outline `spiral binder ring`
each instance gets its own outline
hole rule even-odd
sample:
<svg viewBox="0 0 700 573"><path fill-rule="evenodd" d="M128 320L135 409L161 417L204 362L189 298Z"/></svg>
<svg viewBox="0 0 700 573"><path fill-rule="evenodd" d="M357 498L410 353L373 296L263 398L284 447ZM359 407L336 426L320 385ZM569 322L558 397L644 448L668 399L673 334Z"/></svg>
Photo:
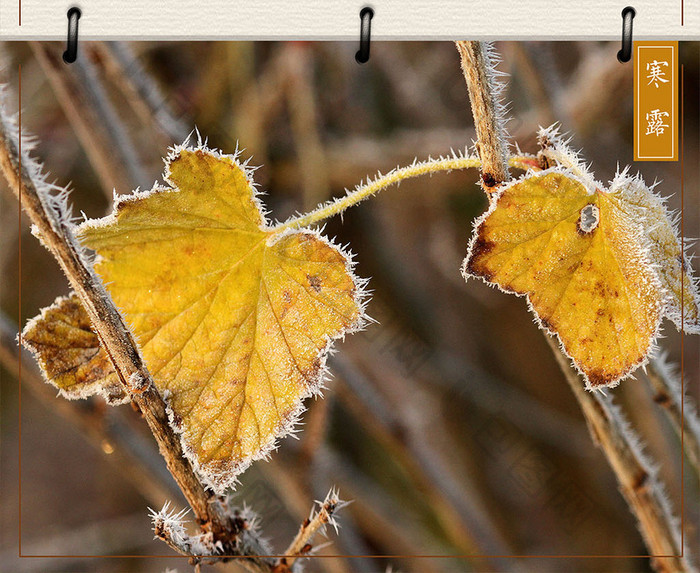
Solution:
<svg viewBox="0 0 700 573"><path fill-rule="evenodd" d="M81 10L76 7L71 7L67 13L68 21L67 48L63 54L63 61L68 64L75 62L77 57L78 43L78 22L81 16Z"/></svg>
<svg viewBox="0 0 700 573"><path fill-rule="evenodd" d="M361 25L360 40L360 48L356 53L355 58L358 63L363 64L369 60L370 52L371 21L373 17L374 13L373 9L369 7L365 7L360 12Z"/></svg>
<svg viewBox="0 0 700 573"><path fill-rule="evenodd" d="M631 59L632 51L632 42L633 20L636 14L635 8L629 6L622 9L622 19L623 19L621 48L617 54L617 59L622 63L626 63Z"/></svg>

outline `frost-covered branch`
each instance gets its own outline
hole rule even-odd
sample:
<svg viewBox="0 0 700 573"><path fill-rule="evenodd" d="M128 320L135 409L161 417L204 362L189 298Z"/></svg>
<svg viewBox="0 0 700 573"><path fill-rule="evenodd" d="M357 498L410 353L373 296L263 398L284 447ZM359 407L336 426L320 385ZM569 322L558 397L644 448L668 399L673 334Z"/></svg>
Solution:
<svg viewBox="0 0 700 573"><path fill-rule="evenodd" d="M505 125L505 109L500 100L503 85L498 83L496 65L498 61L498 56L489 43L470 41L457 41L456 45L460 55L462 70L467 84L477 135L477 151L482 163L481 174L483 188L488 193L494 190L502 183L509 179L508 160L508 146Z"/></svg>
<svg viewBox="0 0 700 573"><path fill-rule="evenodd" d="M700 421L697 410L687 397L683 395L681 385L677 374L672 365L668 363L666 355L662 355L651 360L646 369L647 378L654 393L654 401L663 408L670 420L683 445L683 449L696 470L700 470Z"/></svg>
<svg viewBox="0 0 700 573"><path fill-rule="evenodd" d="M229 518L219 499L202 485L184 455L179 437L170 427L165 404L155 387L131 334L103 286L95 274L74 237L67 202L67 191L49 182L39 163L30 156L31 142L20 134L18 127L0 105L0 168L21 205L33 223L33 232L56 259L85 308L102 346L108 354L123 385L146 420L170 471L194 512L204 531L211 531L217 541L222 541L227 552L235 549L235 533L231 530Z"/></svg>
<svg viewBox="0 0 700 573"><path fill-rule="evenodd" d="M332 525L337 533L338 525L334 518L334 514L349 503L340 499L337 491L331 489L323 502L318 501L319 508L312 509L310 515L302 524L297 534L285 552L285 556L279 559L276 571L280 573L291 571L296 561L311 554L313 550L312 540L317 533L325 534L327 525Z"/></svg>
<svg viewBox="0 0 700 573"><path fill-rule="evenodd" d="M644 453L640 438L634 431L619 408L611 398L599 393L585 390L583 381L572 369L568 360L551 337L546 338L581 408L594 440L606 456L615 474L621 491L637 520L639 529L650 552L655 570L659 572L675 573L695 571L690 559L688 546L682 551L679 521L673 514L670 502L652 462Z"/></svg>
<svg viewBox="0 0 700 573"><path fill-rule="evenodd" d="M267 556L272 552L266 541L260 537L258 530L258 518L249 508L230 508L229 513L232 527L236 535L235 547L226 547L208 531L191 534L187 531L185 518L190 509L178 511L172 509L170 503L166 502L160 511L149 509L155 537L163 541L181 555L190 557L192 564L224 562L230 557L246 557L236 561L246 569L254 573L272 573L274 566L274 560Z"/></svg>

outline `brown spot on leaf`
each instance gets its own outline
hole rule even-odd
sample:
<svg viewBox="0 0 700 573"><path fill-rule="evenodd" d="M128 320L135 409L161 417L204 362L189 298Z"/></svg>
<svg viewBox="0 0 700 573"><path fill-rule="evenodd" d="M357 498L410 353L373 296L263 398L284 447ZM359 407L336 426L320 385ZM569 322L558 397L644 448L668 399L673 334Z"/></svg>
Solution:
<svg viewBox="0 0 700 573"><path fill-rule="evenodd" d="M480 264L479 259L493 250L495 244L485 239L481 231L480 230L477 238L472 247L469 258L465 264L465 269L470 273L476 275L481 276L490 281L493 277L493 273Z"/></svg>
<svg viewBox="0 0 700 573"><path fill-rule="evenodd" d="M601 370L592 370L587 372L587 377L591 386L595 387L600 386L605 386L618 379L620 376L612 373Z"/></svg>
<svg viewBox="0 0 700 573"><path fill-rule="evenodd" d="M321 280L318 276L312 275L307 274L307 279L311 287L315 292L320 293L321 291L322 284Z"/></svg>
<svg viewBox="0 0 700 573"><path fill-rule="evenodd" d="M304 379L308 382L312 382L318 379L319 373L321 369L321 361L319 357L316 357L313 361L312 365L308 368L302 372Z"/></svg>
<svg viewBox="0 0 700 573"><path fill-rule="evenodd" d="M291 306L292 298L291 294L288 290L284 290L282 294L283 299L285 304L282 308L279 318L280 320L284 318L288 312Z"/></svg>

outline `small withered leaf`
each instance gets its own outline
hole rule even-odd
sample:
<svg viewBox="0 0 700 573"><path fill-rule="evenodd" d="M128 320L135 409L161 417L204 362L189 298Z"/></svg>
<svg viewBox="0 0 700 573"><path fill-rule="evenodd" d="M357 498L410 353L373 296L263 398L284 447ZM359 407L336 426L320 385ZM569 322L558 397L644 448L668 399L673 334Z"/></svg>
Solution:
<svg viewBox="0 0 700 573"><path fill-rule="evenodd" d="M128 400L108 356L100 346L97 335L92 331L88 316L74 292L67 297L60 297L50 306L42 310L40 315L29 321L22 334L22 343L33 352L47 381L59 389L59 393L69 399L79 399L94 395L101 395L112 404L121 403Z"/></svg>

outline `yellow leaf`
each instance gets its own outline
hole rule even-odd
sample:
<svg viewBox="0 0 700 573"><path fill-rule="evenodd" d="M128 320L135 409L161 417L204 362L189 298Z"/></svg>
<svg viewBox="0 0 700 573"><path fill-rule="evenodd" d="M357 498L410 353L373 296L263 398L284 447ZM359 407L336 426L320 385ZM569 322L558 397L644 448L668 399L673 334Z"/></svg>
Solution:
<svg viewBox="0 0 700 573"><path fill-rule="evenodd" d="M319 234L308 230L278 232L267 224L249 173L235 158L200 147L196 149L176 148L166 162L165 178L171 187L155 187L152 191L119 198L114 214L99 221L83 223L78 232L82 243L99 253L95 267L135 334L155 383L170 405L174 426L181 432L185 449L206 482L218 492L234 482L236 474L269 452L277 438L289 432L303 409L302 399L319 392L324 376L326 356L332 340L362 325L362 282L353 276L349 257Z"/></svg>
<svg viewBox="0 0 700 573"><path fill-rule="evenodd" d="M42 310L39 316L28 322L22 334L22 341L35 355L48 382L58 388L61 395L69 399L80 399L96 394L102 394L108 402L115 404L123 402L127 399L109 358L100 347L98 338L91 329L89 318L74 293L67 297L60 297L49 307Z"/></svg>
<svg viewBox="0 0 700 573"><path fill-rule="evenodd" d="M690 274L684 273L680 245L663 205L639 180L620 174L607 191L582 175L583 171L558 166L538 173L532 173L504 188L483 217L477 222L463 270L465 277L477 276L507 292L526 296L541 326L557 334L564 349L584 376L588 387L613 386L646 361L658 334L661 318L665 314L679 322L681 284L683 276L687 328L697 328L698 300Z"/></svg>
<svg viewBox="0 0 700 573"><path fill-rule="evenodd" d="M673 321L678 329L684 328L686 333L700 333L700 309L697 282L692 275L690 263L682 250L680 240L674 228L673 217L666 208L661 198L653 193L639 177L628 177L626 172L617 176L610 186L609 196L616 206L629 220L636 221L640 227L641 241L647 249L649 260L656 264L655 270L663 291L664 311L666 317Z"/></svg>

